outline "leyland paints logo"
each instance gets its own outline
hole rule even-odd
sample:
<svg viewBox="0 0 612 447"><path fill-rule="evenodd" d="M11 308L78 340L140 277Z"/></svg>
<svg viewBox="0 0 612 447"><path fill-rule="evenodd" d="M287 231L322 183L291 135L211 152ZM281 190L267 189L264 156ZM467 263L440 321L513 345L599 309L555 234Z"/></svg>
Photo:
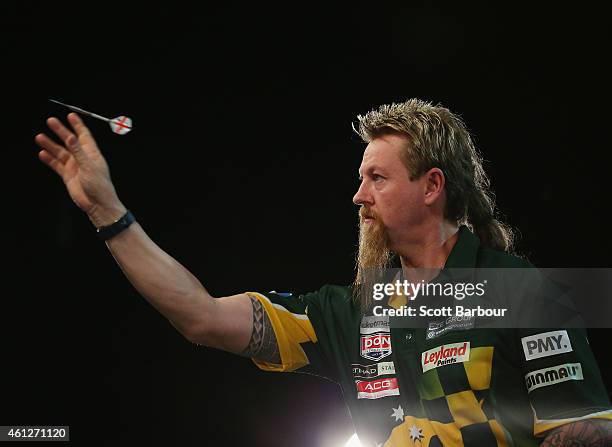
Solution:
<svg viewBox="0 0 612 447"><path fill-rule="evenodd" d="M362 335L360 340L361 352L361 356L367 359L377 361L392 354L390 333L376 333L378 334L366 335Z"/></svg>
<svg viewBox="0 0 612 447"><path fill-rule="evenodd" d="M470 354L470 342L464 342L460 343L454 343L440 346L422 353L422 367L424 372L443 366L451 364L461 363L469 360Z"/></svg>

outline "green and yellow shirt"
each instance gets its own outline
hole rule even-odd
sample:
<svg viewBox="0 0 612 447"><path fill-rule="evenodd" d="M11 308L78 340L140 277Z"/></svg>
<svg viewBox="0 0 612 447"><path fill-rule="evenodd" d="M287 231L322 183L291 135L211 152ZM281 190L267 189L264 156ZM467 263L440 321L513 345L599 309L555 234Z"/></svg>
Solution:
<svg viewBox="0 0 612 447"><path fill-rule="evenodd" d="M588 418L612 419L609 400L584 330L580 329L479 329L453 317L425 329L395 328L389 317L365 316L354 303L349 287L327 285L315 292L297 296L248 292L264 306L274 329L280 352L281 365L253 360L263 370L284 372L293 371L311 373L331 379L340 385L362 444L376 446L538 446L547 430L567 423ZM445 268L497 268L530 267L528 263L511 255L479 246L479 239L463 226L459 238L446 263ZM539 353L530 348L548 344L559 347Z"/></svg>

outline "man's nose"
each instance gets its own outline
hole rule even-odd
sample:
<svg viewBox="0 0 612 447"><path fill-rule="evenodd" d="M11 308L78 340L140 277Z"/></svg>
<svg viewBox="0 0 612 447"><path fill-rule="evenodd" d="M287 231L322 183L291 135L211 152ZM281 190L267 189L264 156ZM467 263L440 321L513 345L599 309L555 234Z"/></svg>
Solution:
<svg viewBox="0 0 612 447"><path fill-rule="evenodd" d="M367 191L366 183L362 181L356 193L353 198L353 203L357 205L369 204L371 201L369 195Z"/></svg>

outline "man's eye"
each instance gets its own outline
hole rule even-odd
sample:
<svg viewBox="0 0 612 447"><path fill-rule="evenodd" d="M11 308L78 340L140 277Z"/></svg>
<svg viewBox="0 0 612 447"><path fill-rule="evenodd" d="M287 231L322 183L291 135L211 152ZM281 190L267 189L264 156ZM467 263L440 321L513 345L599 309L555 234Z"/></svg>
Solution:
<svg viewBox="0 0 612 447"><path fill-rule="evenodd" d="M384 179L385 178L378 174L373 174L373 176L372 177L374 181L379 181Z"/></svg>

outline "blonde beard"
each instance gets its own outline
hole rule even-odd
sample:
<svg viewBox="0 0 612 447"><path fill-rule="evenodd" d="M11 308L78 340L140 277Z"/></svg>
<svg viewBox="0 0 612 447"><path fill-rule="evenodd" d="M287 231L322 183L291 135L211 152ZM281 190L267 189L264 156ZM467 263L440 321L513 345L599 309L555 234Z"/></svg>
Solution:
<svg viewBox="0 0 612 447"><path fill-rule="evenodd" d="M388 235L385 228L378 217L369 212L365 212L363 207L360 211L359 232L359 248L357 256L357 269L355 281L353 285L353 297L360 305L363 312L366 312L372 304L372 286L384 269L388 266L391 255L389 248ZM374 220L367 224L364 221L364 215L374 216Z"/></svg>

